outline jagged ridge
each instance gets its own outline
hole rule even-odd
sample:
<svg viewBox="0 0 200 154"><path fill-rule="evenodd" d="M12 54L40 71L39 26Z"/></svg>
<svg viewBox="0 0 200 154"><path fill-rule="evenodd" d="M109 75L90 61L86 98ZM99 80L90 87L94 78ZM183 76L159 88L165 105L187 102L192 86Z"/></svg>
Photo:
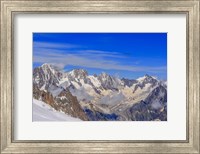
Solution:
<svg viewBox="0 0 200 154"><path fill-rule="evenodd" d="M52 94L51 99L55 100L53 104L60 104L57 102L65 102L60 105L55 105L50 104L55 108L71 115L75 117L78 117L83 120L144 120L141 118L137 118L137 116L133 116L133 110L137 110L134 105L138 105L144 102L151 102L146 100L150 98L150 94L154 89L167 88L167 85L163 82L156 79L156 78L146 74L145 76L137 79L120 79L109 75L105 73L101 73L100 75L88 75L88 72L82 69L76 69L69 72L65 72L60 70L55 66L50 64L43 64L42 66L34 69L33 74L33 84L39 92L38 96L34 94L34 98L38 99L37 97L43 93ZM69 110L66 104L70 104L69 97L74 97L71 105ZM65 99L61 99L66 91L68 94ZM74 109L72 104L76 104L77 109ZM72 112L78 112L82 114L77 115ZM144 108L148 106L144 105L145 104L141 105ZM49 104L47 100L44 101ZM152 99L157 99L155 97ZM155 120L155 115L153 119ZM93 116L91 119L91 115Z"/></svg>

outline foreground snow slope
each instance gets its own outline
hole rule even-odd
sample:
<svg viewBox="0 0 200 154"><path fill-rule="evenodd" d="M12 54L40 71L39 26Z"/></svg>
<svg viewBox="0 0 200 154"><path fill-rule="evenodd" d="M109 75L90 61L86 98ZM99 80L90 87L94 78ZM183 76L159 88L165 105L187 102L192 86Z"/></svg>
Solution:
<svg viewBox="0 0 200 154"><path fill-rule="evenodd" d="M59 112L57 111L47 104L41 101L34 99L33 100L33 121L81 121L80 119L76 118L74 118L61 112Z"/></svg>

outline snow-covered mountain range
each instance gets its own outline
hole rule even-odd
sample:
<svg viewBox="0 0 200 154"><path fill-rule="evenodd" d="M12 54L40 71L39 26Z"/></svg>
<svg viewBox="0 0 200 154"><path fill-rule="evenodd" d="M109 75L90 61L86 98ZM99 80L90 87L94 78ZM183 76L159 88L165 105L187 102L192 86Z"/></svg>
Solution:
<svg viewBox="0 0 200 154"><path fill-rule="evenodd" d="M130 120L139 121L162 120L167 120L167 86L166 82L158 80L157 78L147 75L147 74L137 79L132 79L118 78L105 73L102 73L98 75L89 75L87 71L82 69L75 69L66 73L55 66L51 64L43 64L43 65L34 69L33 74L33 95L34 99L45 102L56 110L62 112L75 118L78 118L82 120Z"/></svg>

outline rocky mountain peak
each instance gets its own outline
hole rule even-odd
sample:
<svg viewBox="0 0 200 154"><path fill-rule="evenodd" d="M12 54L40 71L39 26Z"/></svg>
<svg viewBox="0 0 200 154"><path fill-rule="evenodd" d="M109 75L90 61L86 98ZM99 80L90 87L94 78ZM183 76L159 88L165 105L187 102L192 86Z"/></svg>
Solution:
<svg viewBox="0 0 200 154"><path fill-rule="evenodd" d="M60 79L63 77L63 73L57 70L59 69L55 66L54 65L45 63L44 65L43 63L43 65L39 67L34 69L33 72L33 83L38 85L39 88L43 87L43 89L45 89L49 87L51 85L56 85L58 84Z"/></svg>
<svg viewBox="0 0 200 154"><path fill-rule="evenodd" d="M59 72L60 74L61 72L61 71L58 66L52 64L46 63L42 64L44 65L40 65L42 66L38 68L40 68L47 71L50 71L54 74Z"/></svg>
<svg viewBox="0 0 200 154"><path fill-rule="evenodd" d="M62 71L57 67L51 64L46 63L41 66L34 69L33 74L33 95L34 99L40 100L52 106L55 110L60 111L77 118L84 120L92 119L93 120L118 120L118 118L136 120L153 120L157 119L162 120L166 120L167 102L167 91L165 82L162 82L155 78L147 74L137 79L133 79L119 78L108 74L104 72L98 75L88 75L87 71L83 69L75 69L69 72Z"/></svg>
<svg viewBox="0 0 200 154"><path fill-rule="evenodd" d="M151 76L147 74L143 75L147 78L151 77Z"/></svg>
<svg viewBox="0 0 200 154"><path fill-rule="evenodd" d="M44 68L47 67L51 67L51 64L47 63L45 63L40 66Z"/></svg>
<svg viewBox="0 0 200 154"><path fill-rule="evenodd" d="M126 86L130 87L135 83L137 83L137 80L133 79L129 79L123 78L121 79L125 87Z"/></svg>
<svg viewBox="0 0 200 154"><path fill-rule="evenodd" d="M74 78L82 79L87 77L88 76L88 72L86 70L82 69L75 69L70 72L69 73L70 76Z"/></svg>
<svg viewBox="0 0 200 154"><path fill-rule="evenodd" d="M151 76L147 74L144 75L144 76L137 79L138 82L141 83L146 83L144 84L149 83L154 83L158 81L156 78Z"/></svg>
<svg viewBox="0 0 200 154"><path fill-rule="evenodd" d="M99 81L100 81L103 88L105 89L109 89L118 90L118 86L121 86L122 82L121 84L121 80L115 77L109 75L103 72L104 73L102 73L97 77Z"/></svg>
<svg viewBox="0 0 200 154"><path fill-rule="evenodd" d="M111 76L107 74L108 73L102 72L103 73L99 74L99 77L102 78L109 78Z"/></svg>

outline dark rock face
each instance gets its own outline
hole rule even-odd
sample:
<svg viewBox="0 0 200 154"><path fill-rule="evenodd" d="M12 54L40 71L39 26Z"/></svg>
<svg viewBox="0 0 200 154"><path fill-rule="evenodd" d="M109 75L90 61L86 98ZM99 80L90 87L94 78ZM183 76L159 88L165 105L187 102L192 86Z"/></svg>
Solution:
<svg viewBox="0 0 200 154"><path fill-rule="evenodd" d="M54 99L51 93L43 91L44 90L39 90L39 88L38 87L34 85L33 88L33 98L39 100L40 100L48 104L53 107L55 107L54 104L54 102L55 104Z"/></svg>
<svg viewBox="0 0 200 154"><path fill-rule="evenodd" d="M45 85L44 89L47 89L49 86L54 85L56 86L59 82L60 79L62 78L63 74L59 71L55 69L52 65L48 64L43 64L42 66L34 69L33 72L33 82L35 85L36 83L39 88L40 88L44 85Z"/></svg>
<svg viewBox="0 0 200 154"><path fill-rule="evenodd" d="M114 113L110 114L106 114L101 112L88 109L86 109L84 110L88 117L90 121L114 121L118 120L119 116Z"/></svg>
<svg viewBox="0 0 200 154"><path fill-rule="evenodd" d="M72 74L69 74L68 77L72 79L76 78L77 79L84 79L88 76L88 72L86 70L80 69L76 69L72 71Z"/></svg>
<svg viewBox="0 0 200 154"><path fill-rule="evenodd" d="M144 80L142 82L138 82L135 87L133 91L133 94L140 86L141 90L144 86L145 88L145 85L149 83L150 85L151 83L151 87L154 87L158 85L159 84L158 80L157 80L150 76L146 74Z"/></svg>
<svg viewBox="0 0 200 154"><path fill-rule="evenodd" d="M120 86L120 84L117 78L111 76L105 73L102 73L97 77L100 82L103 89L108 90L109 89L118 91L118 86Z"/></svg>
<svg viewBox="0 0 200 154"><path fill-rule="evenodd" d="M123 84L129 86L127 87L131 87L134 83L137 83L137 80L131 79L127 79L123 78L121 79L123 83Z"/></svg>
<svg viewBox="0 0 200 154"><path fill-rule="evenodd" d="M152 91L147 97L144 101L148 103L148 104L152 103L156 101L162 105L162 106L165 105L166 105L167 101L167 91L164 87L160 85L161 86L159 86Z"/></svg>
<svg viewBox="0 0 200 154"><path fill-rule="evenodd" d="M53 97L51 93L39 90L39 88L35 86L33 88L33 98L38 99L36 100L41 100L46 103L48 104L56 110L59 111L61 111L67 114L72 116L73 117L79 118L79 119L87 121L88 120L87 116L81 107L76 97L71 94L69 90L63 90L58 96L54 97Z"/></svg>
<svg viewBox="0 0 200 154"><path fill-rule="evenodd" d="M71 94L69 90L63 90L55 99L56 105L57 103L59 107L59 111L60 110L66 113L67 114L71 115L71 116L79 118L83 120L88 120L87 116L86 115L80 105L76 97Z"/></svg>
<svg viewBox="0 0 200 154"><path fill-rule="evenodd" d="M157 120L166 121L167 119L167 93L166 89L162 86L159 86L153 90L148 96L145 100L133 105L130 109L128 114L129 114L131 120L136 121L150 121Z"/></svg>

